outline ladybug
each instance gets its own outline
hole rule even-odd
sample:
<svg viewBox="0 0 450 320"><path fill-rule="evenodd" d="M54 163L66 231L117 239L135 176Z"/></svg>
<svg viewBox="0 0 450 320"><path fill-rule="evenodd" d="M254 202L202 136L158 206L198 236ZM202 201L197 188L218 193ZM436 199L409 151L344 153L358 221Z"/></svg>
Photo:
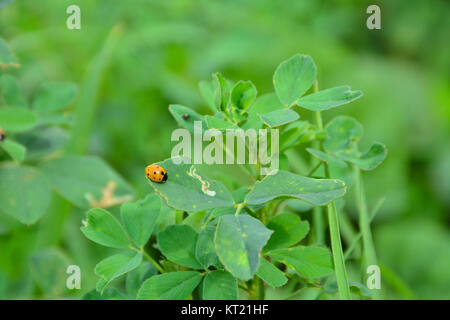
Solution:
<svg viewBox="0 0 450 320"><path fill-rule="evenodd" d="M190 117L190 115L188 114L183 114L182 117L184 120L188 120Z"/></svg>
<svg viewBox="0 0 450 320"><path fill-rule="evenodd" d="M147 178L154 182L161 183L163 183L167 181L168 175L165 169L157 164L153 164L146 167L145 171Z"/></svg>
<svg viewBox="0 0 450 320"><path fill-rule="evenodd" d="M1 128L0 129L0 142L4 140L6 138L6 134L4 130Z"/></svg>

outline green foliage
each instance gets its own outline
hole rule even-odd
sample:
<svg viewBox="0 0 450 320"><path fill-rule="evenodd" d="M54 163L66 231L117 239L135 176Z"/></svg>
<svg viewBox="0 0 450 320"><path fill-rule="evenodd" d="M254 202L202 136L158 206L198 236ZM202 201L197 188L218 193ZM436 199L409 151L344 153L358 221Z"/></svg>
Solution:
<svg viewBox="0 0 450 320"><path fill-rule="evenodd" d="M173 225L158 233L158 245L162 253L171 261L180 265L196 269L202 269L196 258L196 246L198 235L192 228L186 225Z"/></svg>
<svg viewBox="0 0 450 320"><path fill-rule="evenodd" d="M129 240L123 228L115 217L105 210L96 208L97 209L92 209L87 212L86 218L83 222L83 226L81 230L86 237L95 242L102 245L115 248L125 248L129 246Z"/></svg>
<svg viewBox="0 0 450 320"><path fill-rule="evenodd" d="M250 191L245 200L246 204L262 204L274 199L281 197L297 198L319 206L325 205L345 194L345 185L342 181L325 179L314 179L279 170L278 174L270 175L255 184L254 188Z"/></svg>
<svg viewBox="0 0 450 320"><path fill-rule="evenodd" d="M278 97L283 104L287 107L292 106L298 98L299 99L310 88L315 80L317 71L315 64L310 56L297 54L291 58L281 63L276 70L273 79L274 87Z"/></svg>
<svg viewBox="0 0 450 320"><path fill-rule="evenodd" d="M151 0L130 8L124 1L97 2L88 8L87 16L105 12L111 13L89 22L90 35L80 36L83 31L67 31L60 18L65 5L54 1L28 2L0 0L0 110L6 109L9 119L0 117L0 128L7 132L0 149L0 298L29 299L135 299L143 282L157 275L193 270L168 260L158 246L158 233L173 225L190 225L198 235L195 253L203 279L186 298L203 299L204 280L215 271L226 272L213 245L219 219L228 215L249 215L274 232L260 252L259 268L249 281L236 280L240 299L339 299L348 285L352 299L410 298L448 298L448 256L448 231L445 223L449 206L450 178L448 73L447 4L423 1L415 7L402 0L386 3L384 9L399 14L382 21L389 24L389 32L368 32L360 21L367 4L355 2L302 2L251 0L240 6L232 1L209 1L199 5L177 0L160 5ZM144 166L170 157L170 136L176 126L191 128L194 120L202 120L203 129L249 128L260 129L270 125L280 130L279 169L302 177L343 181L346 192L324 207L298 199L299 190L281 195L258 204L246 203L246 197L262 179L258 165L195 166L202 180L220 183L231 197L218 198L222 206L204 206L208 198L200 181L189 187L188 197L182 192L183 178L149 213L129 207L129 214L122 218L120 204L140 202L153 192L142 173ZM342 264L334 264L332 273L310 281L285 264L269 257L273 251L312 245L327 247L338 253L340 241L346 254L346 279L342 279ZM119 219L129 244L119 250L90 243L79 229L81 213L95 207L107 210ZM93 265L110 255L139 253L144 259L137 268L111 281L101 295L94 287L100 276L95 276ZM383 279L380 295L353 281L365 283L365 255L372 235ZM71 263L82 268L82 290L64 290L67 273L47 286L40 283ZM341 113L356 118L364 125L364 135L339 136L346 126L330 126ZM270 80L278 63L295 52L306 52L317 61L317 76L307 71L309 56L296 55L279 66L273 86ZM274 122L261 119L270 113L299 115L301 120ZM91 154L109 167L101 169L96 161L64 161L68 158L83 158ZM359 216L365 206L368 213L378 211L372 225L373 214L363 228ZM298 223L311 225L310 232L294 244L293 229L301 235L306 232ZM295 216L289 229L283 223L286 214ZM57 254L44 254L38 260L30 258L56 247ZM284 247L269 248L273 239L281 239ZM387 196L380 210L374 208L377 199ZM166 108L171 102L188 106L183 108ZM7 109L24 109L24 118ZM212 79L195 83L220 69ZM169 184L175 176L173 166L169 171ZM190 202L190 194L205 195ZM375 173L358 172L378 167ZM64 84L45 90L48 84ZM358 200L367 197L362 207ZM107 170L115 173L110 180ZM379 35L383 41L372 41ZM58 259L61 253L69 259Z"/></svg>
<svg viewBox="0 0 450 320"><path fill-rule="evenodd" d="M209 272L204 278L203 281L202 291L203 293L202 298L205 300L236 300L238 295L238 290L237 281L229 272L218 270Z"/></svg>
<svg viewBox="0 0 450 320"><path fill-rule="evenodd" d="M145 281L139 291L137 298L141 300L180 300L187 299L188 297L201 281L202 277L200 273L191 271L182 271L178 272L173 272L154 276Z"/></svg>
<svg viewBox="0 0 450 320"><path fill-rule="evenodd" d="M268 229L258 220L247 215L241 215L237 216L231 215L226 215L219 218L215 239L215 243L216 251L220 260L228 271L237 278L245 281L251 279L258 268L260 259L259 253L267 242L272 232Z"/></svg>

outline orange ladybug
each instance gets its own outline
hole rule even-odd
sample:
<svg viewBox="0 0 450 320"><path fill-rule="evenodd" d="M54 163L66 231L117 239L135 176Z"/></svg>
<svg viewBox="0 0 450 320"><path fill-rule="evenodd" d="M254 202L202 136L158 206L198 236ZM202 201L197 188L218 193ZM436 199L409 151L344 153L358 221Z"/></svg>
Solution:
<svg viewBox="0 0 450 320"><path fill-rule="evenodd" d="M2 141L6 138L6 134L4 130L1 128L0 129L0 141Z"/></svg>
<svg viewBox="0 0 450 320"><path fill-rule="evenodd" d="M168 175L165 169L157 164L153 164L146 167L145 171L147 178L154 182L161 183L163 183L167 181Z"/></svg>

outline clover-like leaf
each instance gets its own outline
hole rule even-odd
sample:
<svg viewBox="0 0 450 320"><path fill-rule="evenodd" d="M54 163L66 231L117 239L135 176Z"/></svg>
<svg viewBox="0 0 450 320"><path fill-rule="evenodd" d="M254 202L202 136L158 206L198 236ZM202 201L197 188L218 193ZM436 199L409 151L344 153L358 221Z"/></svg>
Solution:
<svg viewBox="0 0 450 320"><path fill-rule="evenodd" d="M309 223L306 221L301 221L299 216L291 213L281 213L283 214L278 214L269 220L267 227L274 231L274 232L268 242L264 248L264 251L269 251L275 249L287 247L294 245L300 241L308 234L309 230Z"/></svg>
<svg viewBox="0 0 450 320"><path fill-rule="evenodd" d="M181 163L176 165L171 158L158 163L158 164L166 169L168 176L167 182L161 183L150 182L151 187L165 200L168 205L178 210L193 211L199 211L219 207L230 207L234 205L232 197L230 193L225 187L222 182L211 180L207 178L198 171L195 165ZM190 161L185 158L177 158L181 161Z"/></svg>
<svg viewBox="0 0 450 320"><path fill-rule="evenodd" d="M205 120L209 129L216 129L220 130L233 129L237 129L239 128L235 125L223 119L221 119L217 117L207 115L206 117L205 115Z"/></svg>
<svg viewBox="0 0 450 320"><path fill-rule="evenodd" d="M310 148L306 148L307 151L315 157L324 162L325 162L330 165L342 168L346 168L347 166L346 162L337 157L315 149Z"/></svg>
<svg viewBox="0 0 450 320"><path fill-rule="evenodd" d="M245 281L251 278L257 270L259 266L260 256L260 252L268 240L273 231L266 228L262 222L250 216L244 214L239 216L231 215L220 216L218 223L215 238L216 251L221 262L230 273L237 278Z"/></svg>
<svg viewBox="0 0 450 320"><path fill-rule="evenodd" d="M333 154L333 153L345 150L354 150L352 143L359 141L361 137L363 132L363 128L361 124L352 117L344 116L338 116L328 123L326 127L327 136L323 142L323 145L326 152Z"/></svg>
<svg viewBox="0 0 450 320"><path fill-rule="evenodd" d="M353 163L361 169L366 171L373 170L383 162L387 155L387 149L385 145L377 142L373 143L368 151L360 153L361 152L348 152L344 151L337 153L338 157L345 160Z"/></svg>
<svg viewBox="0 0 450 320"><path fill-rule="evenodd" d="M247 196L245 202L250 205L255 204L261 204L280 197L297 198L308 202L314 205L319 206L326 205L332 201L344 195L346 191L345 183L336 179L316 179L304 177L293 173L279 170L276 174L267 176L262 180L257 182Z"/></svg>
<svg viewBox="0 0 450 320"><path fill-rule="evenodd" d="M104 246L116 248L127 248L130 244L127 236L124 230L118 220L106 210L96 208L88 211L82 225L81 230L87 238L95 242Z"/></svg>
<svg viewBox="0 0 450 320"><path fill-rule="evenodd" d="M316 279L327 275L333 272L333 264L331 254L328 249L320 247L312 246L307 247L303 246L292 247L294 248L279 249L269 252L268 255L275 261L281 262L301 275L310 279Z"/></svg>
<svg viewBox="0 0 450 320"><path fill-rule="evenodd" d="M187 107L181 105L175 104L169 105L169 111L175 119L178 124L182 127L188 130L192 133L194 133L194 121L201 121L205 128L206 124L202 116L193 110Z"/></svg>
<svg viewBox="0 0 450 320"><path fill-rule="evenodd" d="M214 92L214 99L216 108L220 111L228 111L228 106L230 102L231 92L233 86L232 82L224 77L219 73L213 74Z"/></svg>
<svg viewBox="0 0 450 320"><path fill-rule="evenodd" d="M59 194L72 203L81 208L98 207L107 208L119 204L132 199L134 192L130 185L107 164L102 159L92 156L64 156L64 157L52 159L43 163L41 167L48 177L53 186Z"/></svg>
<svg viewBox="0 0 450 320"><path fill-rule="evenodd" d="M314 62L310 56L297 54L285 61L284 61L279 65L274 74L273 81L275 90L281 102L288 107L292 106L298 98L299 98L311 87L315 80L317 71Z"/></svg>
<svg viewBox="0 0 450 320"><path fill-rule="evenodd" d="M183 300L187 298L198 285L202 279L202 275L198 272L190 271L182 271L178 272L172 272L154 276L145 281L138 292L137 299L140 300Z"/></svg>
<svg viewBox="0 0 450 320"><path fill-rule="evenodd" d="M276 127L293 122L299 119L301 117L296 112L290 109L284 109L286 108L277 110L267 113L258 115L263 123L270 127Z"/></svg>
<svg viewBox="0 0 450 320"><path fill-rule="evenodd" d="M203 280L202 293L204 300L236 300L238 292L237 280L229 273L225 271L220 270L216 270L208 273Z"/></svg>
<svg viewBox="0 0 450 320"><path fill-rule="evenodd" d="M273 287L278 287L282 286L287 283L288 279L284 274L284 273L271 263L264 258L262 258L261 261L260 265L256 273L256 275L268 284Z"/></svg>
<svg viewBox="0 0 450 320"><path fill-rule="evenodd" d="M219 266L220 264L214 245L214 238L216 229L214 225L209 224L202 228L199 233L195 253L197 261L201 264L204 269L206 269L210 266Z"/></svg>
<svg viewBox="0 0 450 320"><path fill-rule="evenodd" d="M78 88L76 84L68 82L48 82L43 84L38 93L37 96L33 102L33 109L38 113L50 113L58 111L63 109L67 107L74 99L78 91Z"/></svg>
<svg viewBox="0 0 450 320"><path fill-rule="evenodd" d="M161 201L159 197L154 194L151 194L144 199L136 202L127 202L122 205L121 210L121 219L130 237L136 245L139 248L143 247L147 242L155 227L160 213Z"/></svg>
<svg viewBox="0 0 450 320"><path fill-rule="evenodd" d="M34 127L36 123L36 117L33 112L29 110L24 108L6 107L2 107L0 110L0 127L6 131L17 132L26 131Z"/></svg>
<svg viewBox="0 0 450 320"><path fill-rule="evenodd" d="M338 116L331 121L326 127L327 135L323 143L325 150L329 153L340 159L351 162L363 170L371 170L375 168L383 162L387 155L387 149L382 143L374 143L367 152L359 152L356 142L362 137L362 125L353 118L345 116Z"/></svg>
<svg viewBox="0 0 450 320"><path fill-rule="evenodd" d="M51 186L44 174L34 168L23 166L10 166L6 165L0 167L0 204L1 202L0 211L7 213L24 224L33 224L46 213L50 203L52 194L51 190Z"/></svg>
<svg viewBox="0 0 450 320"><path fill-rule="evenodd" d="M202 269L202 267L196 258L196 247L198 236L194 229L187 225L172 225L160 232L158 234L157 238L159 247L164 256L169 260L183 266L198 269Z"/></svg>
<svg viewBox="0 0 450 320"><path fill-rule="evenodd" d="M250 81L243 81L241 80L236 83L232 89L231 98L231 105L236 108L240 110L247 110L255 99L257 95L257 91L255 85Z"/></svg>
<svg viewBox="0 0 450 320"><path fill-rule="evenodd" d="M20 107L27 107L28 105L27 101L20 88L16 78L8 74L4 74L0 79L0 91L3 95L4 99L9 106Z"/></svg>
<svg viewBox="0 0 450 320"><path fill-rule="evenodd" d="M20 162L24 160L26 151L26 148L22 145L10 139L3 140L5 141L0 142L0 147L4 149L15 161Z"/></svg>
<svg viewBox="0 0 450 320"><path fill-rule="evenodd" d="M132 297L135 298L139 289L145 280L146 280L152 276L157 275L158 271L155 266L148 262L149 261L144 261L135 269L129 272L127 275L125 286L127 294Z"/></svg>
<svg viewBox="0 0 450 320"><path fill-rule="evenodd" d="M142 252L127 252L108 257L97 264L95 268L95 272L101 279L97 283L96 287L97 291L102 292L109 285L111 281L133 270L139 266L142 261Z"/></svg>
<svg viewBox="0 0 450 320"><path fill-rule="evenodd" d="M296 101L296 104L301 107L313 111L322 111L330 109L348 103L361 97L362 96L362 92L358 90L356 91L351 90L350 86L340 86L336 87L327 89L302 97Z"/></svg>
<svg viewBox="0 0 450 320"><path fill-rule="evenodd" d="M60 250L54 249L47 249L42 251L38 251L32 254L30 258L30 269L32 277L41 290L52 296L58 296L64 293L67 287L66 286L67 275L66 271L70 263L67 257Z"/></svg>

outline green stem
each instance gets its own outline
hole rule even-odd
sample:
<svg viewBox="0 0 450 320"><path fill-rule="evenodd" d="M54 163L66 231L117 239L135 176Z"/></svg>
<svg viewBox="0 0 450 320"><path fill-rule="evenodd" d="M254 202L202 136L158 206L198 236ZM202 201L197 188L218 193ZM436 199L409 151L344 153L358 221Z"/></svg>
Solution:
<svg viewBox="0 0 450 320"><path fill-rule="evenodd" d="M236 209L235 216L238 216L240 212L245 206L246 205L244 201L243 203L240 203L237 207Z"/></svg>
<svg viewBox="0 0 450 320"><path fill-rule="evenodd" d="M257 284L257 300L264 300L265 298L265 290L263 281L259 278L258 277L256 278Z"/></svg>
<svg viewBox="0 0 450 320"><path fill-rule="evenodd" d="M160 273L165 273L166 271L162 268L160 264L154 260L151 256L142 249L138 250L140 249L133 248L137 251L142 253L144 257L158 269Z"/></svg>
<svg viewBox="0 0 450 320"><path fill-rule="evenodd" d="M361 176L360 169L356 166L354 166L355 180L355 190L356 200L359 211L359 226L362 234L363 244L363 249L364 263L365 267L372 265L377 265L377 259L374 245L372 235L370 228L370 216L369 218L367 207L364 189ZM374 299L381 299L381 294L380 290L374 290Z"/></svg>
<svg viewBox="0 0 450 320"><path fill-rule="evenodd" d="M307 175L307 177L309 177L313 175L320 167L323 163L322 161L319 161L319 163L313 167Z"/></svg>
<svg viewBox="0 0 450 320"><path fill-rule="evenodd" d="M331 202L327 207L328 219L330 234L332 251L335 270L339 293L342 300L351 300L349 285L348 287L348 281L341 241L339 225L339 221L336 208L334 202ZM316 113L317 126L321 131L323 128L323 123L321 113L322 112L318 111ZM330 178L330 175L328 166L325 162L324 166L326 178Z"/></svg>
<svg viewBox="0 0 450 320"><path fill-rule="evenodd" d="M336 208L334 202L328 205L328 217L332 250L336 276L340 297L343 300L349 300L351 299L347 275L343 253L340 235L339 226L339 222Z"/></svg>

